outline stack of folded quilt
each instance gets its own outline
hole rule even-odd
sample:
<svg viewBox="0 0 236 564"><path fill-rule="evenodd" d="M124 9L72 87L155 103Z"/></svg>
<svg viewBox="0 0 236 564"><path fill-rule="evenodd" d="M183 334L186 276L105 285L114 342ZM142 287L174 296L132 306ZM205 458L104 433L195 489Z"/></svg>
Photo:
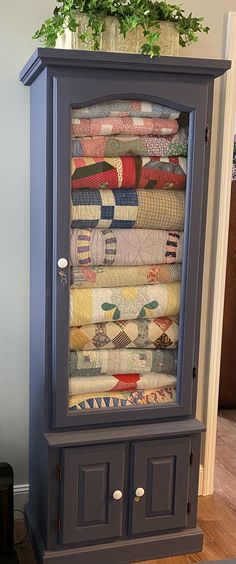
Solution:
<svg viewBox="0 0 236 564"><path fill-rule="evenodd" d="M119 407L131 407L175 401L180 298L181 264L182 260L185 200L186 162L188 130L178 126L179 111L148 102L124 100L115 100L72 111L71 216L71 267L69 357L69 409L74 411L87 409Z"/></svg>

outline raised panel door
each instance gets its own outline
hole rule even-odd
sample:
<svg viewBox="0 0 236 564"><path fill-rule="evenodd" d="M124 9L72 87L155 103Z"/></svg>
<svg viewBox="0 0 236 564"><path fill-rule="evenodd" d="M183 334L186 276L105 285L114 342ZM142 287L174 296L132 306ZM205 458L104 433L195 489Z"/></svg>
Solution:
<svg viewBox="0 0 236 564"><path fill-rule="evenodd" d="M133 479L131 495L131 525L132 533L145 533L176 528L182 528L186 527L187 513L188 487L189 477L189 458L191 442L189 437L183 438L167 439L137 443L133 445Z"/></svg>
<svg viewBox="0 0 236 564"><path fill-rule="evenodd" d="M123 495L124 473L124 445L102 445L90 447L63 449L63 497L62 501L63 509L63 518L62 539L64 544L113 537L119 537L122 533ZM118 498L115 500L113 494Z"/></svg>

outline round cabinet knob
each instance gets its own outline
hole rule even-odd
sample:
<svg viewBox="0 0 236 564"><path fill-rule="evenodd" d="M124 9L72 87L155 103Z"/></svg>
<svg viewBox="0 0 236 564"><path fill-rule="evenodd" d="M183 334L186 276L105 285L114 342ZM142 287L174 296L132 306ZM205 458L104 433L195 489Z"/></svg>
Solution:
<svg viewBox="0 0 236 564"><path fill-rule="evenodd" d="M61 258L57 261L59 262L57 263L59 268L64 269L68 266L68 260L65 258Z"/></svg>
<svg viewBox="0 0 236 564"><path fill-rule="evenodd" d="M140 498L144 496L145 492L145 491L142 487L138 487L135 492L135 496Z"/></svg>
<svg viewBox="0 0 236 564"><path fill-rule="evenodd" d="M117 491L114 491L113 495L113 499L115 500L119 500L121 499L123 495L121 491L119 490L115 490Z"/></svg>

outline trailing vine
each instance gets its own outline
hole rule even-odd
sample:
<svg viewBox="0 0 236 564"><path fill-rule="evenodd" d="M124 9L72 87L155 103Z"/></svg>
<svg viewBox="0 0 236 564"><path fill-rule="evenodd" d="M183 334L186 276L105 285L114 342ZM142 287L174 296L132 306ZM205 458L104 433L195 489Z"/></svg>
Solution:
<svg viewBox="0 0 236 564"><path fill-rule="evenodd" d="M88 15L88 25L86 31L80 33L80 38L85 46L90 44L94 50L99 50L100 37L105 29L105 24L104 17L109 16L115 17L119 20L120 33L125 37L129 31L141 26L143 30L145 41L141 48L141 53L152 57L160 55L160 48L158 44L158 40L160 35L158 29L160 21L170 22L174 23L179 34L179 44L184 47L198 40L198 33L208 33L209 28L202 25L203 17L193 17L192 12L187 16L184 15L184 11L180 5L174 5L170 4L165 1L145 0L57 0L58 6L55 7L52 17L46 20L33 36L36 39L40 38L46 47L55 47L56 41L59 36L64 34L66 28L73 32L80 28L80 22L79 13Z"/></svg>

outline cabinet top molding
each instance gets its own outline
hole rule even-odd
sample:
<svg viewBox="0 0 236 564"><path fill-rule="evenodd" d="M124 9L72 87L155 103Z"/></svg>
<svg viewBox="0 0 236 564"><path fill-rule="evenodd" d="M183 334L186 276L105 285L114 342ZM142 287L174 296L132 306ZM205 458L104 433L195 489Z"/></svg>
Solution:
<svg viewBox="0 0 236 564"><path fill-rule="evenodd" d="M199 75L208 77L213 79L220 76L231 67L231 61L227 60L206 59L182 57L163 56L159 58L150 59L148 56L140 55L84 51L60 49L38 48L33 54L20 73L20 79L24 85L30 85L46 67L57 67L86 68L122 70L156 72L189 75Z"/></svg>

